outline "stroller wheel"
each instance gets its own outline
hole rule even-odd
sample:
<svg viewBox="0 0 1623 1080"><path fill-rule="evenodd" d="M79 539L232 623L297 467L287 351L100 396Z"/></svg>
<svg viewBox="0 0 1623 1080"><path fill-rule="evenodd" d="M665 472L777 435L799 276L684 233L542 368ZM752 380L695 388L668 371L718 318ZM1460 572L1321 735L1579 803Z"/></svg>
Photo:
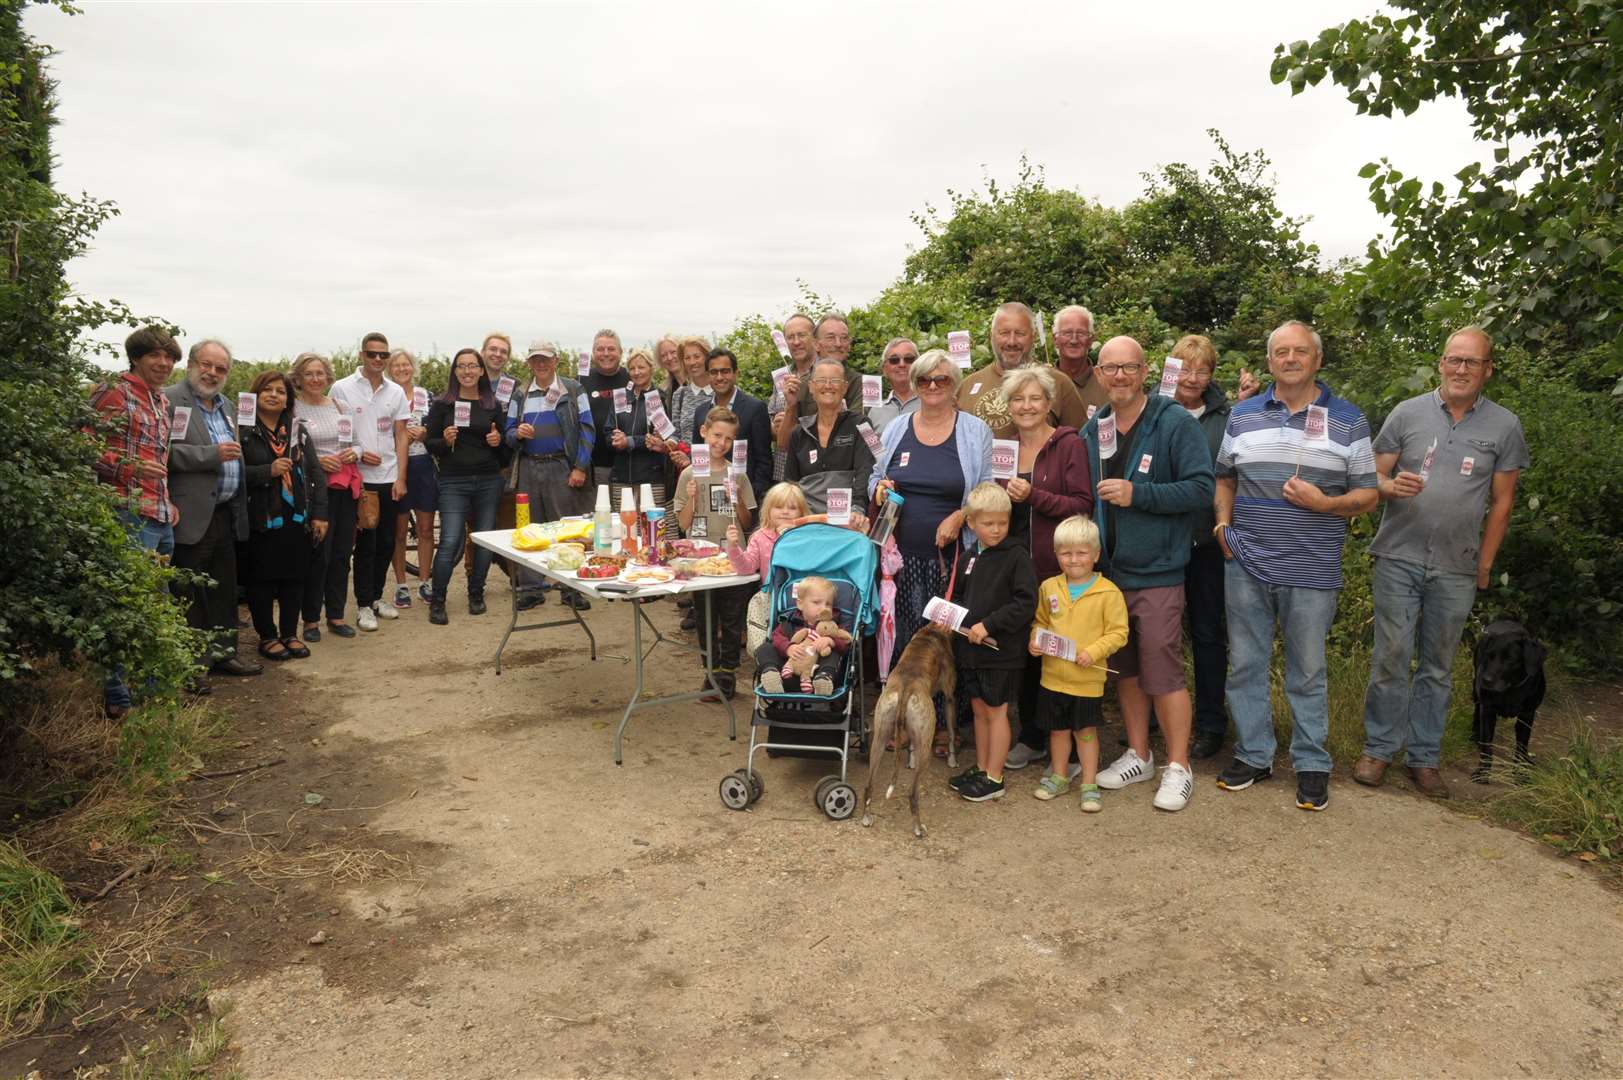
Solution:
<svg viewBox="0 0 1623 1080"><path fill-rule="evenodd" d="M824 797L829 786L840 781L840 777L836 775L827 775L820 779L814 789L813 798L813 805L820 810L824 810Z"/></svg>
<svg viewBox="0 0 1623 1080"><path fill-rule="evenodd" d="M764 784L759 773L750 772L748 775L748 782L752 792L750 802L752 803L760 800L764 792Z"/></svg>
<svg viewBox="0 0 1623 1080"><path fill-rule="evenodd" d="M722 804L731 810L744 811L752 801L753 791L745 770L740 769L724 777L719 784L719 793Z"/></svg>
<svg viewBox="0 0 1623 1080"><path fill-rule="evenodd" d="M826 787L819 785L822 792L820 803L821 809L832 820L838 821L850 818L854 813L857 803L857 795L853 787L844 781L835 778Z"/></svg>

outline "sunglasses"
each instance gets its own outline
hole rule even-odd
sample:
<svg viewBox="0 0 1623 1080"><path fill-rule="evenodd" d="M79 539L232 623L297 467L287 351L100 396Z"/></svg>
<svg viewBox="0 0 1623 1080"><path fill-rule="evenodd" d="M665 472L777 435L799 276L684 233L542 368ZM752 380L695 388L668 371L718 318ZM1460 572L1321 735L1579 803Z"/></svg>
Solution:
<svg viewBox="0 0 1623 1080"><path fill-rule="evenodd" d="M937 388L949 386L952 381L951 376L943 375L932 375L919 378L916 383L921 389L926 388Z"/></svg>
<svg viewBox="0 0 1623 1080"><path fill-rule="evenodd" d="M387 350L363 350L362 356L371 359L387 359L391 353Z"/></svg>
<svg viewBox="0 0 1623 1080"><path fill-rule="evenodd" d="M918 355L894 354L885 360L886 365L901 365L910 364L918 359Z"/></svg>

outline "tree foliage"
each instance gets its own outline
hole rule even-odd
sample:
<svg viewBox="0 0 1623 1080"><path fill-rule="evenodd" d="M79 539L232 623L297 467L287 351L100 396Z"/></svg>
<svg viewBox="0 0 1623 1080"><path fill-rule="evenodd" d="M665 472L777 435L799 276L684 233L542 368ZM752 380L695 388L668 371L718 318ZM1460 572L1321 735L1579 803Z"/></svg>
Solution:
<svg viewBox="0 0 1623 1080"><path fill-rule="evenodd" d="M94 302L73 293L63 271L68 261L84 252L96 228L116 211L108 202L64 197L52 188L49 135L54 91L42 65L47 53L23 34L19 3L0 3L0 240L5 248L0 288L0 430L6 432L7 451L0 463L0 627L0 712L37 661L48 655L128 668L131 678L173 687L186 672L197 643L166 588L171 572L129 542L117 519L110 489L96 482L91 470L99 440L80 431L95 424L86 400L86 386L102 376L79 347L84 330L111 323L134 323L131 313L120 304Z"/></svg>
<svg viewBox="0 0 1623 1080"><path fill-rule="evenodd" d="M1369 262L1354 282L1361 318L1418 334L1431 324L1478 320L1504 342L1520 342L1535 351L1587 352L1584 376L1623 376L1623 225L1618 216L1620 149L1623 144L1623 4L1612 0L1494 3L1483 0L1397 0L1394 15L1380 14L1325 29L1315 39L1277 46L1271 77L1297 94L1327 78L1342 88L1361 114L1412 114L1422 103L1452 97L1465 104L1476 139L1493 147L1494 164L1466 163L1448 185L1407 175L1389 159L1363 166L1374 205L1393 222L1390 243L1371 243Z"/></svg>

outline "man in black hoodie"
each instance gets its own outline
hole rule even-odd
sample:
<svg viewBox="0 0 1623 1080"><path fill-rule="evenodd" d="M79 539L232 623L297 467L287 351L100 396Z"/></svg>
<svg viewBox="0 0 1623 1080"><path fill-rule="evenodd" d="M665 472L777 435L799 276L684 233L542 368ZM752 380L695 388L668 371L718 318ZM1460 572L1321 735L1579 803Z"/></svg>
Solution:
<svg viewBox="0 0 1623 1080"><path fill-rule="evenodd" d="M613 329L602 329L594 336L590 372L579 380L581 388L587 393L596 437L593 447L593 478L595 486L609 484L614 461L615 451L608 434L616 427L614 391L625 389L631 380L621 364L623 349L618 335Z"/></svg>

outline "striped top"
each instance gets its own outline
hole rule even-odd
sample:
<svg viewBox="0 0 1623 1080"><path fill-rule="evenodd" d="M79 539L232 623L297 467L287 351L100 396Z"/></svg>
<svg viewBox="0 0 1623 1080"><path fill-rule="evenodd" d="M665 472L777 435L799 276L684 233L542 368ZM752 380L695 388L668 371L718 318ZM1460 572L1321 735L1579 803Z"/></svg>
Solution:
<svg viewBox="0 0 1623 1080"><path fill-rule="evenodd" d="M1307 510L1285 501L1282 487L1297 473L1332 498L1377 484L1369 425L1361 410L1317 382L1319 394L1312 404L1329 410L1326 437L1308 442L1304 437L1308 407L1292 415L1271 386L1266 393L1233 405L1214 469L1218 478L1237 478L1232 521L1226 537L1235 559L1251 576L1267 584L1335 590L1342 587L1342 549L1348 521L1338 515Z"/></svg>

